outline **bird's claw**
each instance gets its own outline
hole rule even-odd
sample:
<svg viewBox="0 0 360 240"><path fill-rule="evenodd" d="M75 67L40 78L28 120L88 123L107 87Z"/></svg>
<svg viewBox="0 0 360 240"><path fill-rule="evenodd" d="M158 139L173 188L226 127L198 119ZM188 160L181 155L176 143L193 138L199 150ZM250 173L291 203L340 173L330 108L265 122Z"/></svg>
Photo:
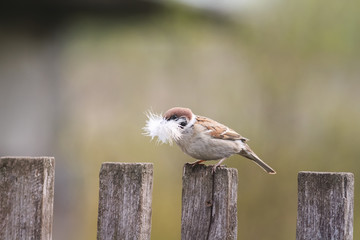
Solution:
<svg viewBox="0 0 360 240"><path fill-rule="evenodd" d="M204 162L204 160L198 160L196 161L188 164L192 166L192 168L197 165L201 163L202 162Z"/></svg>
<svg viewBox="0 0 360 240"><path fill-rule="evenodd" d="M215 173L218 167L219 168L220 168L224 166L225 165L214 165L212 168L211 173L214 174L215 174Z"/></svg>

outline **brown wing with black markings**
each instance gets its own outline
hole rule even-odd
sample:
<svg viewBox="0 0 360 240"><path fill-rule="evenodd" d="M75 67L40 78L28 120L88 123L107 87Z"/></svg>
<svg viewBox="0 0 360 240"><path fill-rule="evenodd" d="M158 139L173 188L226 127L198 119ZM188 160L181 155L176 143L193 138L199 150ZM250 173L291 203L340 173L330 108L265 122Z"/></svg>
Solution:
<svg viewBox="0 0 360 240"><path fill-rule="evenodd" d="M217 122L211 119L204 117L200 116L196 116L196 120L204 126L210 132L208 132L211 137L219 139L230 140L240 140L244 142L246 142L248 139L245 138L233 130L229 128L224 125Z"/></svg>

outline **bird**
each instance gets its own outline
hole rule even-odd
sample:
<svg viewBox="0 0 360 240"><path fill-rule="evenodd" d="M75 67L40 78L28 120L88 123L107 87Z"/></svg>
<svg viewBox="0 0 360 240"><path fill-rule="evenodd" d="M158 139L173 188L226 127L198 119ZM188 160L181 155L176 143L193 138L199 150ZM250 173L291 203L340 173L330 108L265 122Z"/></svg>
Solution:
<svg viewBox="0 0 360 240"><path fill-rule="evenodd" d="M229 157L236 154L240 155L253 161L265 171L270 174L276 174L276 171L257 156L251 149L247 143L248 139L242 136L232 129L216 121L204 116L195 115L190 108L178 107L173 107L165 112L163 115L158 115L148 111L148 119L144 128L145 132L144 134L153 138L157 137L159 142L172 144L173 141L180 147L182 151L197 160L191 164L194 166L208 160L219 160L213 167L212 170L213 174L219 166Z"/></svg>

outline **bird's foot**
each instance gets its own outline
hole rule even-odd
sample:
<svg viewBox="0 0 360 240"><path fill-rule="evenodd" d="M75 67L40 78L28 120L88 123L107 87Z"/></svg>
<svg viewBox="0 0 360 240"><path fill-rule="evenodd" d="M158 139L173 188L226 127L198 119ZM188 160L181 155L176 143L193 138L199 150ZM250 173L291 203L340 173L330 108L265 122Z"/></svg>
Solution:
<svg viewBox="0 0 360 240"><path fill-rule="evenodd" d="M225 160L227 159L225 158L222 159L217 163L213 166L212 170L212 174L214 174L215 173L217 168L220 167L221 167L221 163Z"/></svg>
<svg viewBox="0 0 360 240"><path fill-rule="evenodd" d="M205 161L203 160L198 160L196 161L188 164L191 165L193 167Z"/></svg>
<svg viewBox="0 0 360 240"><path fill-rule="evenodd" d="M219 165L217 164L213 166L211 172L213 175L215 173L218 168L225 167L225 165Z"/></svg>

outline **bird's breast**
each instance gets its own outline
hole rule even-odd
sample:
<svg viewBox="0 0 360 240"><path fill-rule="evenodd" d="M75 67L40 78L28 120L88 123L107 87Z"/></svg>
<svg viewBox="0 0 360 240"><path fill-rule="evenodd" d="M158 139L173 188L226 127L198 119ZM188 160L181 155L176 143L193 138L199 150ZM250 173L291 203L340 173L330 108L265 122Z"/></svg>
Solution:
<svg viewBox="0 0 360 240"><path fill-rule="evenodd" d="M182 150L184 152L192 157L196 159L205 160L216 160L229 157L234 154L239 152L241 150L239 145L236 141L217 139L211 137L211 136L204 133L197 133L194 129L190 129L183 133L180 139L176 141L176 142Z"/></svg>

